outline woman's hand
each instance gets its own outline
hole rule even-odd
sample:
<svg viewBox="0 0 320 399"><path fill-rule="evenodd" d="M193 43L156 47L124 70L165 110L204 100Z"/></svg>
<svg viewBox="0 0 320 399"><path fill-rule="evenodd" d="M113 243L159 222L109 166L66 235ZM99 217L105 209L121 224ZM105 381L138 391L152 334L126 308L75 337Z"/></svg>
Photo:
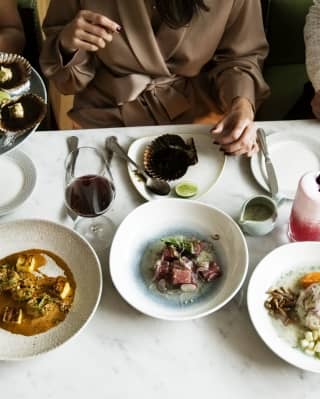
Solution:
<svg viewBox="0 0 320 399"><path fill-rule="evenodd" d="M254 116L252 105L246 98L239 97L234 100L230 109L211 131L215 143L221 145L221 149L226 153L232 155L240 155L245 154L250 157L259 150L259 149L256 139L256 129L253 122Z"/></svg>
<svg viewBox="0 0 320 399"><path fill-rule="evenodd" d="M105 47L106 43L112 41L114 32L118 32L122 29L117 23L102 15L86 10L81 10L71 22L65 26L60 35L60 44L63 50L68 53L72 53L80 49L93 52Z"/></svg>
<svg viewBox="0 0 320 399"><path fill-rule="evenodd" d="M316 92L311 102L311 105L313 113L317 119L320 119L320 91Z"/></svg>

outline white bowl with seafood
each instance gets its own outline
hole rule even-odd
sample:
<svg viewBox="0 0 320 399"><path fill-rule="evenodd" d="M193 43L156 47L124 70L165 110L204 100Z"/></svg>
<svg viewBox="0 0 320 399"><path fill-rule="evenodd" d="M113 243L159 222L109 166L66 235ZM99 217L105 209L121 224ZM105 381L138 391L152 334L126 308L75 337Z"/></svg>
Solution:
<svg viewBox="0 0 320 399"><path fill-rule="evenodd" d="M149 316L167 320L185 320L197 318L213 313L230 301L240 288L246 276L248 264L248 252L245 239L237 224L225 213L216 208L199 202L180 199L160 199L142 205L131 212L121 224L116 233L110 251L110 271L113 282L122 297L136 309Z"/></svg>
<svg viewBox="0 0 320 399"><path fill-rule="evenodd" d="M96 254L89 244L77 233L70 229L59 224L44 220L28 219L0 224L0 360L19 360L31 357L54 349L73 337L86 325L93 315L98 305L102 289L102 276L100 264Z"/></svg>
<svg viewBox="0 0 320 399"><path fill-rule="evenodd" d="M320 373L320 242L297 242L284 245L274 250L261 260L252 274L248 287L247 301L250 318L258 334L269 348L278 356L292 365L305 370Z"/></svg>

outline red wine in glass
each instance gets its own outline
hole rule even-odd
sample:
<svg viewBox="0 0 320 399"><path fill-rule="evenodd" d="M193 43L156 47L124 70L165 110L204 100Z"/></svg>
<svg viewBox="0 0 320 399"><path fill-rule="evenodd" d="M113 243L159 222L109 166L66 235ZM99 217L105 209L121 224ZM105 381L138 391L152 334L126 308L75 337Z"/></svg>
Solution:
<svg viewBox="0 0 320 399"><path fill-rule="evenodd" d="M80 216L85 217L95 217L104 213L112 202L114 198L114 185L106 177L97 175L84 175L73 180L66 188L66 202L71 209Z"/></svg>
<svg viewBox="0 0 320 399"><path fill-rule="evenodd" d="M106 248L110 246L115 230L113 222L103 214L110 208L115 196L115 189L111 172L102 153L97 149L93 147L78 147L77 149L69 153L65 161L65 202L68 208L72 210L74 214L78 216L75 221L74 229L84 237L93 247L97 252L104 253Z"/></svg>

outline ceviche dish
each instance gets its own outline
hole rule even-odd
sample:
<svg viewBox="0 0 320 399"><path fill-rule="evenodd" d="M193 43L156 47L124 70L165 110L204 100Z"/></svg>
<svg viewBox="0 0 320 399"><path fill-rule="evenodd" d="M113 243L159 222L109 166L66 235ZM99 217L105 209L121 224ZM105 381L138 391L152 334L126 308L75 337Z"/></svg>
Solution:
<svg viewBox="0 0 320 399"><path fill-rule="evenodd" d="M213 281L217 279L222 275L222 271L217 259L212 240L205 240L183 235L176 235L174 236L164 237L156 241L150 246L146 252L142 263L143 273L150 288L168 297L179 296L182 294L189 294L189 299L193 299L204 291L206 287L211 285ZM218 236L213 238L217 240Z"/></svg>
<svg viewBox="0 0 320 399"><path fill-rule="evenodd" d="M44 332L55 326L64 320L71 307L74 297L76 286L73 276L70 270L63 260L54 254L48 251L37 249L32 249L10 255L0 261L0 327L13 333L30 336Z"/></svg>
<svg viewBox="0 0 320 399"><path fill-rule="evenodd" d="M320 360L320 267L318 270L314 269L308 271L302 270L293 276L292 272L286 275L279 283L276 288L273 288L268 291L268 297L265 302L265 306L269 313L272 317L281 321L281 325L285 328L285 335L292 344L302 350L309 356L317 356Z"/></svg>

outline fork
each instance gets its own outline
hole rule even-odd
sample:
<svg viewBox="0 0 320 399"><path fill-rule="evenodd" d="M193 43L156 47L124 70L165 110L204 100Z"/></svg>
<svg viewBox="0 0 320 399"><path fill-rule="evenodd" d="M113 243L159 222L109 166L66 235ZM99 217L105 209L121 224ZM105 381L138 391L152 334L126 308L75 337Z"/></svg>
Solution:
<svg viewBox="0 0 320 399"><path fill-rule="evenodd" d="M76 136L70 136L68 137L67 138L67 144L69 153L78 149L79 138ZM67 168L69 175L73 175L74 173L74 169L77 156L77 154L75 154L71 161L67 166ZM71 218L74 222L77 219L78 215L69 208L70 207L65 206L67 213Z"/></svg>
<svg viewBox="0 0 320 399"><path fill-rule="evenodd" d="M69 153L77 150L78 148L79 138L76 136L69 136L68 138L67 136L67 141L68 149ZM75 153L75 155L71 160L71 162L67 167L71 176L72 175L74 174L74 169L77 156L77 153Z"/></svg>

